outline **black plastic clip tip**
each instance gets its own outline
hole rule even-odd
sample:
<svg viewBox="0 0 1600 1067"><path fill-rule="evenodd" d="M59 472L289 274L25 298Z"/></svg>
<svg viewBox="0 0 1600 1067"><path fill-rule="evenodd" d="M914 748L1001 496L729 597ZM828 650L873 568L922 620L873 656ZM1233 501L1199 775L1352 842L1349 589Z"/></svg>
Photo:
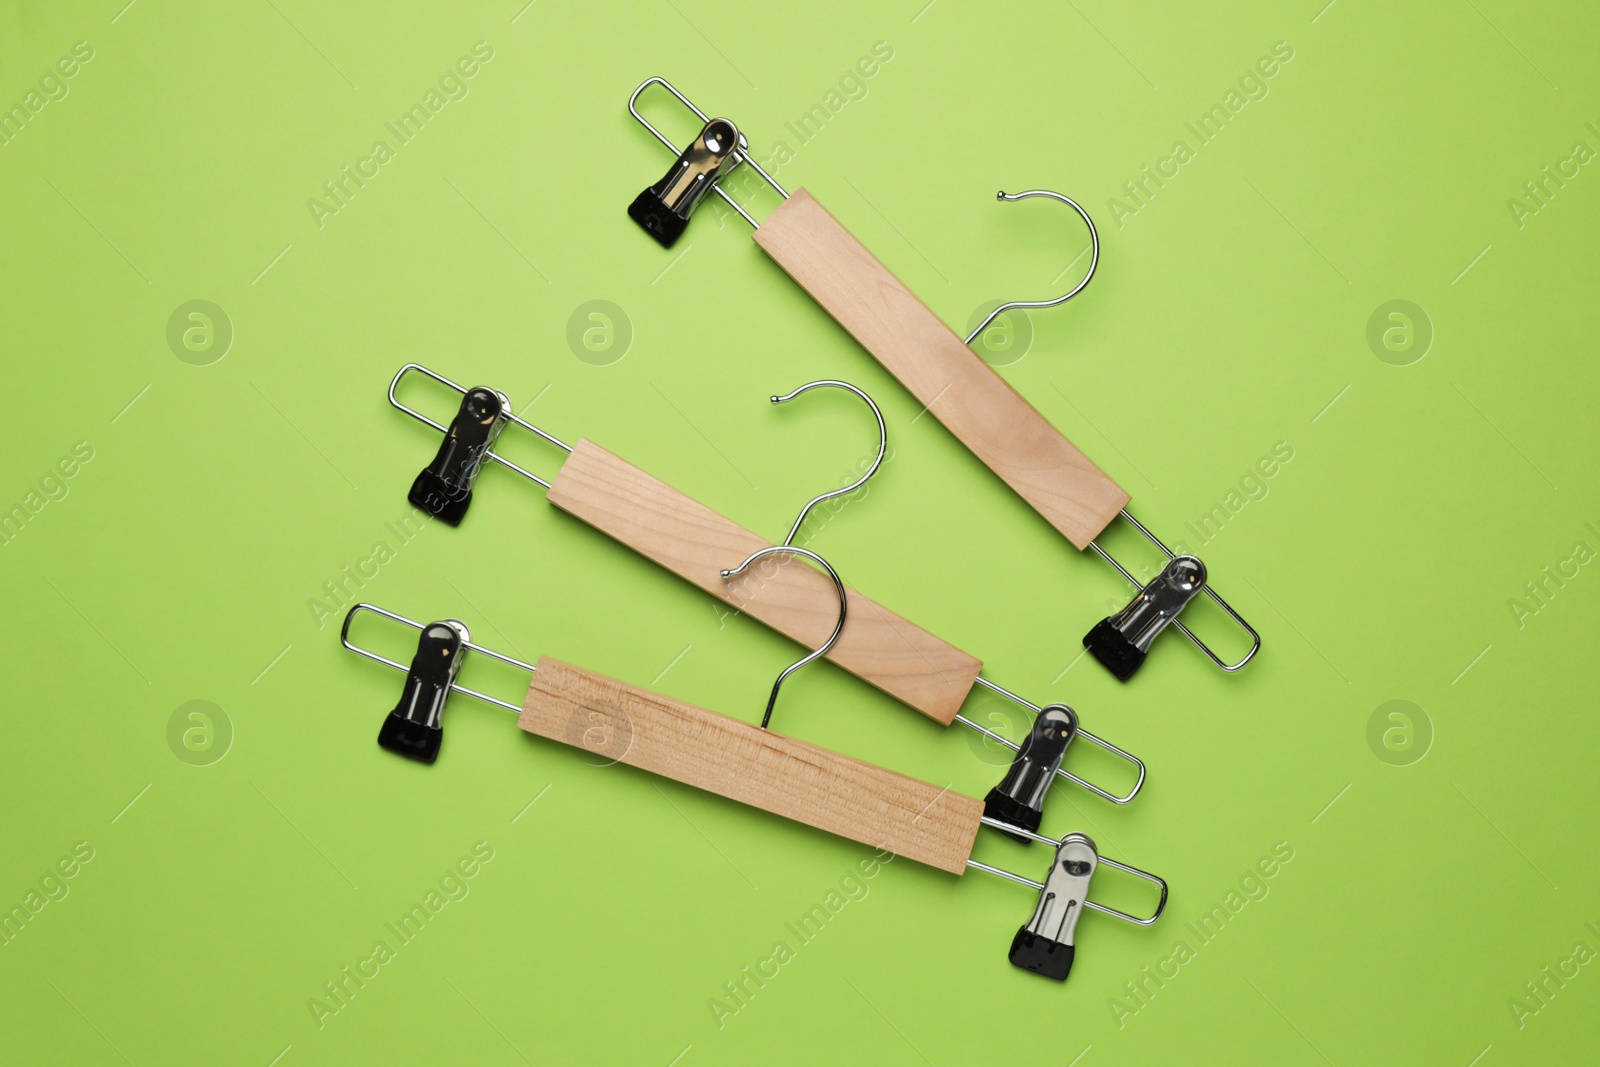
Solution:
<svg viewBox="0 0 1600 1067"><path fill-rule="evenodd" d="M383 723L378 738L379 745L387 751L431 765L437 758L442 742L442 710L464 659L467 637L465 628L458 623L440 621L424 627L399 702Z"/></svg>

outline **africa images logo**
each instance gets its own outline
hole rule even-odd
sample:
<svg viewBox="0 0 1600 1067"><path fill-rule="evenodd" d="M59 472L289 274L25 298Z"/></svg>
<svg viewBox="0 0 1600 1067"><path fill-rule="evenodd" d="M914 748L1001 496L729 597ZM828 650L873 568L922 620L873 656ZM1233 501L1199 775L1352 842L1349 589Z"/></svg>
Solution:
<svg viewBox="0 0 1600 1067"><path fill-rule="evenodd" d="M375 140L367 154L356 161L355 165L345 164L335 177L324 182L322 188L323 196L307 199L307 208L317 229L324 229L327 219L337 215L352 202L356 195L381 173L381 168L397 158L398 150L414 141L430 121L445 109L448 103L464 101L470 93L470 82L495 56L495 49L481 39L472 46L470 55L463 55L437 79L437 87L430 87L420 99L384 126L394 144L383 138Z"/></svg>

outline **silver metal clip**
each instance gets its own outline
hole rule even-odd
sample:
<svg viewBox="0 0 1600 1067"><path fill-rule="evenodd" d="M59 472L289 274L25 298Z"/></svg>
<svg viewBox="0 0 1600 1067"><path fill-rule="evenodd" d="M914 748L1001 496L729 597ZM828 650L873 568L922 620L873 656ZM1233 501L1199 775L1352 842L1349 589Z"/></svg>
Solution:
<svg viewBox="0 0 1600 1067"><path fill-rule="evenodd" d="M1128 752L1081 727L1074 710L1063 703L1040 707L1011 691L979 675L975 680L976 684L1010 700L1037 716L1028 738L1020 745L959 712L953 719L1017 753L1012 765L1014 771L1023 761L1023 750L1032 743L1034 734L1052 726L1040 727L1040 721L1051 709L1071 715L1072 725L1070 733L1061 741L1059 759L1042 756L1048 749L1040 749L1040 758L1029 757L1029 766L1036 770L1047 765L1051 772L1043 777L1047 781L1056 774L1087 789L1104 799L1119 805L1127 804L1138 794L1146 778L1146 769L1142 761ZM1104 749L1133 765L1137 772L1136 782L1124 795L1115 794L1065 769L1061 764L1065 757L1067 743L1079 737ZM1029 808L1041 807L1047 790L1041 790ZM1006 815L1021 818L1021 812L1010 810ZM1031 827L1037 829L1037 818Z"/></svg>
<svg viewBox="0 0 1600 1067"><path fill-rule="evenodd" d="M1155 637L1169 625L1174 626L1225 672L1236 672L1250 662L1262 646L1259 633L1208 584L1206 566L1195 556L1176 554L1125 509L1119 513L1167 556L1168 562L1150 583L1143 586L1134 575L1095 541L1088 546L1120 572L1139 592L1124 610L1099 622L1083 639L1084 646L1121 681L1128 681L1141 666ZM1220 657L1176 616L1199 592L1204 592L1252 639L1251 649L1241 658L1231 664Z"/></svg>
<svg viewBox="0 0 1600 1067"><path fill-rule="evenodd" d="M453 525L459 525L472 499L472 490L485 460L495 461L547 489L551 483L498 455L493 448L506 424L515 424L569 454L572 448L549 433L518 417L505 393L485 387L465 388L419 364L407 363L393 377L388 392L389 402L397 409L446 435L435 458L416 478L408 495L412 504ZM458 411L448 428L400 402L395 393L405 374L415 371L463 395Z"/></svg>
<svg viewBox="0 0 1600 1067"><path fill-rule="evenodd" d="M688 216L708 192L715 192L755 229L760 225L718 182L742 164L747 164L784 200L790 195L749 153L747 139L730 120L710 117L665 79L655 75L642 82L630 96L628 108L633 117L678 157L662 181L642 192L629 207L629 215L665 247L671 247L686 227ZM695 142L681 152L674 143L638 112L637 100L652 85L664 88L704 124Z"/></svg>
<svg viewBox="0 0 1600 1067"><path fill-rule="evenodd" d="M670 248L684 231L691 213L718 180L737 166L741 158L736 151L743 141L737 129L728 119L714 118L707 122L693 142L683 150L662 179L639 194L628 208L628 215L665 247Z"/></svg>
<svg viewBox="0 0 1600 1067"><path fill-rule="evenodd" d="M1129 680L1143 662L1156 636L1177 618L1178 614L1204 586L1206 575L1204 564L1195 556L1181 555L1173 558L1148 585L1144 586L1129 605L1121 611L1102 620L1083 638L1083 643L1099 661L1121 680Z"/></svg>
<svg viewBox="0 0 1600 1067"><path fill-rule="evenodd" d="M447 676L437 675L430 677L429 683L440 690L433 707L434 715L433 722L437 724L449 692L457 692L518 714L523 711L520 706L460 685L456 680L468 650L533 673L535 666L471 642L466 626L453 618L425 624L367 603L357 603L347 613L341 631L341 643L347 649L363 657L410 675L417 665L415 661L410 669L398 662L353 644L349 636L353 622L361 612L368 612L412 628L421 632L418 656L422 657L426 648L431 654L430 635L438 626L450 629L459 637L459 643L449 657L450 668ZM437 634L436 638L443 639L445 635ZM403 698L401 707L407 706Z"/></svg>
<svg viewBox="0 0 1600 1067"><path fill-rule="evenodd" d="M1077 713L1067 705L1055 704L1046 707L1036 718L1002 782L991 790L985 798L985 814L1027 831L1037 831L1041 823L1044 800L1066 754L1067 747L1079 730ZM1027 838L1008 830L1018 840L1026 842Z"/></svg>
<svg viewBox="0 0 1600 1067"><path fill-rule="evenodd" d="M1075 928L1084 908L1090 882L1099 860L1092 840L1080 832L1066 835L1059 843L1032 919L1017 931L1008 955L1015 966L1059 980L1067 979L1075 954Z"/></svg>
<svg viewBox="0 0 1600 1067"><path fill-rule="evenodd" d="M970 859L966 865L1039 890L1041 897L1030 921L1016 932L1009 954L1010 961L1018 967L1062 981L1068 977L1075 954L1075 930L1079 918L1085 909L1099 912L1138 926L1151 926L1162 916L1168 899L1167 882L1152 873L1100 856L1092 838L1080 832L1070 833L1058 840L1027 831L1027 838L1055 846L1051 867L1043 883ZM1160 896L1153 913L1141 918L1095 902L1087 897L1093 874L1103 864L1157 885ZM986 816L981 822L1015 837L1016 827Z"/></svg>

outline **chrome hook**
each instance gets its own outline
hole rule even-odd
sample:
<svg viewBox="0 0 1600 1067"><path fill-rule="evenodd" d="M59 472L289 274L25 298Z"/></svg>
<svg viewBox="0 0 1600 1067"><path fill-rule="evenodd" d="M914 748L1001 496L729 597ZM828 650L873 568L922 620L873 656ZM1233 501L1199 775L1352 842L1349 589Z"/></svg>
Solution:
<svg viewBox="0 0 1600 1067"><path fill-rule="evenodd" d="M720 574L725 581L742 575L754 562L771 555L780 554L799 555L811 560L824 569L833 581L839 600L839 613L837 622L831 634L821 646L785 668L777 678L772 688L761 723L762 730L768 727L781 686L790 674L823 656L835 645L845 625L847 613L847 597L845 588L838 574L827 561L815 553L803 548L781 545L762 549L750 555L737 568L721 570Z"/></svg>
<svg viewBox="0 0 1600 1067"><path fill-rule="evenodd" d="M997 200L1012 202L1038 196L1047 197L1068 205L1082 218L1088 228L1091 241L1091 262L1085 275L1070 291L1060 297L1039 301L1013 301L1002 304L991 312L964 340L969 345L1001 314L1013 309L1037 309L1057 306L1073 298L1085 288L1096 272L1100 251L1100 244L1097 230L1090 216L1084 208L1074 200L1062 194L1048 190L1036 189L1014 194L1008 194L1002 190L997 193Z"/></svg>
<svg viewBox="0 0 1600 1067"><path fill-rule="evenodd" d="M783 546L791 546L810 510L818 504L831 499L847 495L858 489L877 473L886 453L887 441L886 425L880 409L868 394L854 385L838 380L818 380L804 385L783 396L774 395L768 399L775 405L785 403L813 389L824 387L834 387L853 393L868 405L877 423L879 443L876 457L868 470L855 482L845 487L818 495L803 507L783 542Z"/></svg>
<svg viewBox="0 0 1600 1067"><path fill-rule="evenodd" d="M814 389L828 387L843 389L857 396L867 404L877 424L879 439L877 454L870 466L862 476L847 486L817 495L802 508L782 544L759 550L748 557L737 567L720 571L721 578L728 580L744 574L753 563L768 556L780 554L805 557L820 566L831 577L839 599L839 615L833 631L822 645L788 666L777 678L770 693L761 724L762 730L768 727L782 683L796 670L826 655L834 646L842 633L847 617L847 593L840 577L831 565L817 553L792 545L811 509L822 502L854 492L876 474L886 454L887 444L886 423L878 406L868 394L852 384L838 380L824 379L808 383L784 395L774 395L768 398L773 405L786 403Z"/></svg>

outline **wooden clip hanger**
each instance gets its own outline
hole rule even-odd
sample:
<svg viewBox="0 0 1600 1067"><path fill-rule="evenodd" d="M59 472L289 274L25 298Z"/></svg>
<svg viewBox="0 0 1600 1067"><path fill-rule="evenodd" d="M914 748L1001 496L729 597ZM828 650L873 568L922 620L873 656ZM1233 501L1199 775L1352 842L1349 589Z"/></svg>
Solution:
<svg viewBox="0 0 1600 1067"><path fill-rule="evenodd" d="M755 557L782 549L798 555L810 555L792 545L812 507L855 491L877 472L887 448L887 433L881 413L869 395L847 383L824 379L770 400L779 405L818 387L836 387L861 398L870 408L880 435L877 458L852 485L817 496L803 507L781 546L772 544L586 439L572 446L516 416L508 396L489 387L464 388L424 366L407 363L389 384L392 405L444 434L438 453L412 484L410 501L452 525L462 521L486 461L498 462L546 489L548 501L718 598L806 646L940 724L958 721L1017 753L1006 776L987 797L991 814L1025 826L1038 826L1050 783L1057 774L1116 804L1129 803L1142 787L1146 768L1135 756L1080 727L1076 711L1064 704L1036 705L981 675L981 661L852 590L846 590L826 562L813 557L828 573L805 567L783 567L754 593L729 580L748 569ZM1071 741L1080 736L1132 764L1138 779L1124 794L1113 793L1061 766ZM1036 716L1028 736L1019 744L961 714L960 708L978 686L1013 701ZM493 447L507 423L514 423L568 454L556 475L549 481L501 457ZM448 428L400 402L395 394L401 379L413 370L462 394L459 410ZM837 610L836 584L848 602L848 625L828 636Z"/></svg>
<svg viewBox="0 0 1600 1067"><path fill-rule="evenodd" d="M1208 584L1205 565L1193 555L1177 555L1126 510L1131 497L967 346L999 315L1012 309L1054 307L1079 294L1092 278L1099 260L1099 237L1087 212L1069 197L1043 189L998 196L1004 202L1044 196L1072 207L1088 226L1094 255L1084 279L1063 296L1043 301L1012 301L997 308L964 340L957 336L803 187L791 195L750 155L746 137L726 118L710 118L662 77L643 81L629 100L629 113L678 157L660 181L642 191L629 206L629 215L663 246L670 247L682 233L694 208L714 191L754 228L754 241L934 414L966 446L1079 550L1092 548L1139 591L1129 607L1095 625L1083 639L1088 650L1120 679L1127 681L1143 663L1154 638L1170 624L1180 630L1220 668L1231 673L1245 666L1260 648L1260 635ZM1223 660L1177 617L1184 607L1203 591L1252 639L1250 651L1233 663ZM1141 583L1096 541L1120 515L1165 554L1165 565L1149 583ZM662 86L704 123L701 133L683 153L636 110L639 96L650 86ZM782 205L760 224L718 183L746 163L783 199Z"/></svg>
<svg viewBox="0 0 1600 1067"><path fill-rule="evenodd" d="M442 711L452 690L517 713L522 730L606 757L959 876L970 866L1039 890L1041 897L1031 920L1014 936L1009 959L1019 967L1064 980L1073 962L1076 921L1085 907L1145 927L1155 922L1164 910L1168 889L1162 878L1098 855L1092 840L1078 832L1056 840L985 814L985 805L977 799L544 656L532 665L472 643L466 626L453 618L425 624L363 602L349 610L340 634L344 648L407 674L402 696L379 730L382 748L430 765L437 759L442 738ZM970 858L979 828L986 824L1010 836L1051 844L1055 851L1044 883ZM1101 863L1149 881L1160 890L1153 914L1140 918L1086 899L1089 878ZM528 671L532 679L522 706L467 688L457 681L469 650ZM353 644L349 636L353 621L365 611L419 630L418 648L410 667Z"/></svg>

